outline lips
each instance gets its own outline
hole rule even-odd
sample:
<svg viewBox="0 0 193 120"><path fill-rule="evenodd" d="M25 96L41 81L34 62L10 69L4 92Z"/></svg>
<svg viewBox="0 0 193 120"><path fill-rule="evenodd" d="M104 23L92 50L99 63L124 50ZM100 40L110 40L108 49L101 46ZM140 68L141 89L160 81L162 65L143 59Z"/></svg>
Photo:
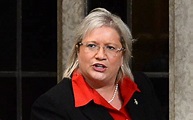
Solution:
<svg viewBox="0 0 193 120"><path fill-rule="evenodd" d="M99 72L103 72L108 68L103 64L97 63L92 65L94 70Z"/></svg>

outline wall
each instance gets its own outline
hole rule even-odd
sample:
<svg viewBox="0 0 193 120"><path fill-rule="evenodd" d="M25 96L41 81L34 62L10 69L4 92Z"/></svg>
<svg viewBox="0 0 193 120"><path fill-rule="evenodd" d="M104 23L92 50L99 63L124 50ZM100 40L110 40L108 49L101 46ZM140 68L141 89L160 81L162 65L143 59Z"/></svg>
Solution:
<svg viewBox="0 0 193 120"><path fill-rule="evenodd" d="M66 62L70 51L73 43L74 32L75 32L76 27L81 21L85 15L85 1L87 0L58 0L58 17L58 31L59 29L58 38L58 80L59 82L62 78L63 74L62 74L65 67ZM60 17L62 18L59 18Z"/></svg>
<svg viewBox="0 0 193 120"><path fill-rule="evenodd" d="M169 1L170 17L169 15L170 21L170 74L170 120L192 120L193 118L193 39L193 1L191 0L171 0Z"/></svg>

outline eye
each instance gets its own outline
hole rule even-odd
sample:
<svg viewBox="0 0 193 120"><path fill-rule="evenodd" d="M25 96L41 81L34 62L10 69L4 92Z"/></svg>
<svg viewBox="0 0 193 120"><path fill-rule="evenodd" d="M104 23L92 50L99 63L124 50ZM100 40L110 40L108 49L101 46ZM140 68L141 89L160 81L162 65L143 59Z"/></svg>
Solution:
<svg viewBox="0 0 193 120"><path fill-rule="evenodd" d="M88 43L86 46L86 47L91 48L96 48L98 46L96 44L92 43Z"/></svg>
<svg viewBox="0 0 193 120"><path fill-rule="evenodd" d="M108 45L107 47L106 45L106 49L111 50L109 51L113 51L117 49L113 46Z"/></svg>

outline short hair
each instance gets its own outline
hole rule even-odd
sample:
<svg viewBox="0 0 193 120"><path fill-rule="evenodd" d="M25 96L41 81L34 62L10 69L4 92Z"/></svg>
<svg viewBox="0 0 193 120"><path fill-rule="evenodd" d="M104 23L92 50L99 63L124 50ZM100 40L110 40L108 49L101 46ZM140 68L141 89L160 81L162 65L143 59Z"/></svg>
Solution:
<svg viewBox="0 0 193 120"><path fill-rule="evenodd" d="M127 76L133 79L133 76L130 69L129 65L131 57L132 45L133 38L132 37L130 30L127 26L121 19L120 17L114 14L103 8L95 8L86 16L78 27L75 36L75 40L70 56L66 65L66 69L65 69L63 77L67 77L70 78L74 70L78 68L78 62L77 58L78 58L77 52L78 54L77 44L81 42L88 33L97 28L104 26L110 27L116 30L118 33L120 37L120 41L122 45L123 48L125 48L125 50L123 53L123 64L120 68L117 75L116 82L117 82L123 78L125 76Z"/></svg>

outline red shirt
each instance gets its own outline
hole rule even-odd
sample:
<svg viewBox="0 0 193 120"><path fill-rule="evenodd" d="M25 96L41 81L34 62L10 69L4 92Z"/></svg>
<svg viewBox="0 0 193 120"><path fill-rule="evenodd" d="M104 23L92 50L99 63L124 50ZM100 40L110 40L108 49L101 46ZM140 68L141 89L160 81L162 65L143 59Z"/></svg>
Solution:
<svg viewBox="0 0 193 120"><path fill-rule="evenodd" d="M119 83L119 88L121 96L123 100L123 104L120 110L118 110L109 104L96 90L91 88L85 81L82 75L76 71L73 74L72 78L72 82L73 90L75 101L75 107L78 107L83 106L87 104L92 100L94 101L94 103L105 107L114 119L115 120L131 120L130 116L125 107L125 106L131 98L134 92L136 91L140 91L137 87L137 86L129 77L125 77L122 82Z"/></svg>

